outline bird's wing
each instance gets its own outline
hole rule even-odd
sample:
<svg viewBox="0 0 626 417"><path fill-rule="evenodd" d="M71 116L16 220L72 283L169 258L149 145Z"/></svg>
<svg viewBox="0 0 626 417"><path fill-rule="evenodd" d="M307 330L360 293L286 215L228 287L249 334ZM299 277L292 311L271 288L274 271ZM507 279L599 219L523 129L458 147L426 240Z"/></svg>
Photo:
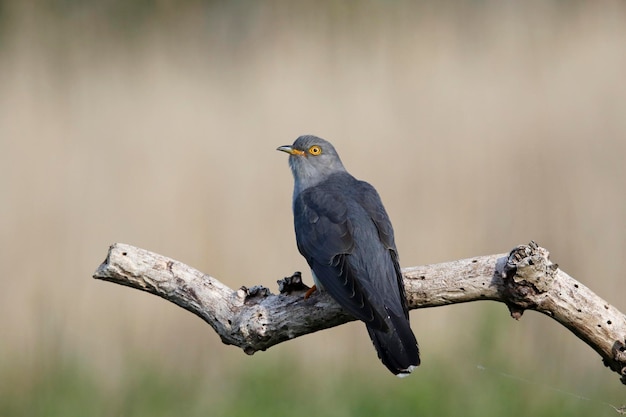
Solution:
<svg viewBox="0 0 626 417"><path fill-rule="evenodd" d="M359 180L355 188L355 193L359 203L365 210L375 224L381 242L388 251L391 263L392 263L396 279L394 283L398 286L402 310L405 317L408 318L408 309L405 292L403 278L399 262L398 253L395 244L394 233L392 225L378 193L373 186L366 182ZM384 305L389 305L386 301Z"/></svg>
<svg viewBox="0 0 626 417"><path fill-rule="evenodd" d="M372 305L357 278L348 258L355 248L352 231L352 226L347 212L348 206L341 193L337 193L317 187L311 187L300 193L294 200L294 219L298 249L306 259L317 279L323 287L341 306L358 319L363 321L370 326L383 330L387 328L386 322Z"/></svg>

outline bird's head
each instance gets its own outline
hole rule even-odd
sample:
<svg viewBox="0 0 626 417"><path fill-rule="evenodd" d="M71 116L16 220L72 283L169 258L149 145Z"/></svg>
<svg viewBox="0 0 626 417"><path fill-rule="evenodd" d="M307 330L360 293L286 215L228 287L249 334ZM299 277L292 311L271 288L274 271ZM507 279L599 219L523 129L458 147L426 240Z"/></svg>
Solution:
<svg viewBox="0 0 626 417"><path fill-rule="evenodd" d="M293 145L280 146L276 149L290 154L289 159L289 164L294 175L296 191L303 190L324 180L330 175L334 173L346 171L333 145L327 141L318 137L310 135L305 135L297 138Z"/></svg>

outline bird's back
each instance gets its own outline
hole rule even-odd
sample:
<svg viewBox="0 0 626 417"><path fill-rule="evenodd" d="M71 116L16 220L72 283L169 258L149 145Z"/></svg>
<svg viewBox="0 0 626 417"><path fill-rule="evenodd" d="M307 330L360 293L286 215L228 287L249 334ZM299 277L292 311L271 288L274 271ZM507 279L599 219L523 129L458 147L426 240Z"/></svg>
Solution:
<svg viewBox="0 0 626 417"><path fill-rule="evenodd" d="M344 172L332 175L319 185L300 192L294 199L294 212L296 235L300 251L307 260L317 279L322 285L343 307L357 318L365 322L381 359L390 370L397 374L410 367L419 364L419 355L416 340L410 328L402 278L391 223L378 194L372 186Z"/></svg>

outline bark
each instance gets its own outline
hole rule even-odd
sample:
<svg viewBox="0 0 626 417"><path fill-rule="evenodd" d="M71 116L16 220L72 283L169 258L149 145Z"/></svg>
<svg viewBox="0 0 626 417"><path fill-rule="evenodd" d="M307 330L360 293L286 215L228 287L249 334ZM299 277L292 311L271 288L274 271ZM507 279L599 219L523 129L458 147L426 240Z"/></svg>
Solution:
<svg viewBox="0 0 626 417"><path fill-rule="evenodd" d="M506 303L513 318L519 319L525 310L535 310L552 318L567 328L596 351L602 358L605 365L619 374L622 383L626 384L626 316L585 286L575 280L550 261L548 251L533 243L516 247L508 254L489 255L431 265L403 268L407 298L410 308L414 309L481 300L492 300ZM241 347L248 355L293 338L355 320L326 294L318 291L306 300L303 296L309 287L303 284L299 272L278 281L279 293L274 295L266 287L258 286L233 290L216 279L178 261L129 245L118 243L111 246L106 259L98 268L93 277L146 291L164 298L197 315L213 327L224 343Z"/></svg>

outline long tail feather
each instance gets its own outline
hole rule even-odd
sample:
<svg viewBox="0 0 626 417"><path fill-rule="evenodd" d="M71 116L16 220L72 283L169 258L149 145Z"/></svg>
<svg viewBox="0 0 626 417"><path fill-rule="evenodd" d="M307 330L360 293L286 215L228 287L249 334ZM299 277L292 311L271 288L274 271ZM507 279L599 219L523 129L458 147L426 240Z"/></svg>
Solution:
<svg viewBox="0 0 626 417"><path fill-rule="evenodd" d="M391 372L400 377L406 376L412 372L414 368L420 364L419 351L418 345L415 337L406 318L390 315L390 322L386 331L378 330L368 326L368 332L382 362Z"/></svg>

